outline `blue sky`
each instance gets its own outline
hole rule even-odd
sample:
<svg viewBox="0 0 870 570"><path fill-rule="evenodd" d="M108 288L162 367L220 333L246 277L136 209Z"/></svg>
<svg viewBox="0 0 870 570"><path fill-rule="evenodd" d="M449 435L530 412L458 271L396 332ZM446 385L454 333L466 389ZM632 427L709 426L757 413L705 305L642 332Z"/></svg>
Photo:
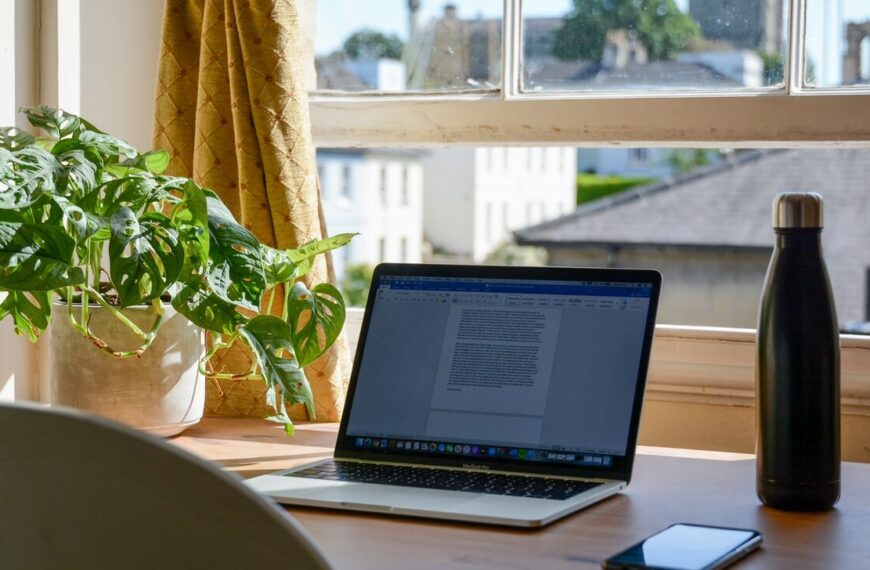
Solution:
<svg viewBox="0 0 870 570"><path fill-rule="evenodd" d="M362 28L372 28L407 39L407 0L319 0L316 53L322 54L337 50L348 35ZM808 0L807 44L810 55L823 82L832 84L838 82L840 50L843 42L835 37L842 21L859 21L870 20L870 0ZM420 22L424 23L442 13L444 4L455 3L462 19L501 17L503 0L421 0ZM527 16L562 16L572 8L572 0L528 0L523 4ZM676 0L677 5L683 10L687 10L688 0Z"/></svg>

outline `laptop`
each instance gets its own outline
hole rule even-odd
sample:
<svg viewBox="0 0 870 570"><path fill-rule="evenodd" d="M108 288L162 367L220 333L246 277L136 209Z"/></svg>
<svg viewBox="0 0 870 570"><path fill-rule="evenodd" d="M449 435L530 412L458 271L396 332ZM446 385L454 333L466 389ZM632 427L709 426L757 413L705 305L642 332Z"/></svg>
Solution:
<svg viewBox="0 0 870 570"><path fill-rule="evenodd" d="M333 458L246 480L249 486L279 503L526 527L541 526L613 495L628 486L631 475L661 279L656 271L579 268L382 264L374 272Z"/></svg>

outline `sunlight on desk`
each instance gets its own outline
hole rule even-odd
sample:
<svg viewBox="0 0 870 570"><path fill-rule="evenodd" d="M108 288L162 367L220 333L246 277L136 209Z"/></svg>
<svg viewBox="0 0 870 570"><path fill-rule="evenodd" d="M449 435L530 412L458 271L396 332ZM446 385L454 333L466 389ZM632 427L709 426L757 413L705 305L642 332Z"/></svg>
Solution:
<svg viewBox="0 0 870 570"><path fill-rule="evenodd" d="M755 464L753 455L640 446L631 483L623 493L540 530L533 531L293 507L288 509L319 542L338 568L534 568L598 568L602 559L673 523L684 522L759 529L764 535L763 549L735 567L743 568L863 568L870 557L870 464L843 463L842 498L836 509L826 513L788 513L763 507L755 496ZM336 436L337 424L299 424L295 437L286 437L281 426L258 420L234 418L206 418L202 423L170 441L245 478L330 456Z"/></svg>

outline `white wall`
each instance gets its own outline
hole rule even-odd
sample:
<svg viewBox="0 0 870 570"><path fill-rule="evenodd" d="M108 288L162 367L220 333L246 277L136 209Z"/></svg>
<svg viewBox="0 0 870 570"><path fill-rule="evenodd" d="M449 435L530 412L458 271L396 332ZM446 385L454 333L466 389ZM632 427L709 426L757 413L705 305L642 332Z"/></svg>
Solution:
<svg viewBox="0 0 870 570"><path fill-rule="evenodd" d="M423 159L424 191L424 214L423 222L425 238L437 249L442 249L452 253L471 255L473 246L474 186L474 149L456 147L443 149L431 149Z"/></svg>
<svg viewBox="0 0 870 570"><path fill-rule="evenodd" d="M142 151L151 149L157 73L161 39L163 0L80 0L81 10L79 19L81 44L80 59L80 114L101 128L129 142Z"/></svg>
<svg viewBox="0 0 870 570"><path fill-rule="evenodd" d="M374 265L382 261L399 262L418 262L422 260L423 222L423 173L418 157L414 155L403 155L403 151L350 151L344 152L320 151L317 158L318 166L322 174L321 185L327 226L330 234L356 232L360 234L350 244L333 255L337 280L341 281L346 266L357 264ZM343 194L343 172L346 167L351 170L348 183L349 197ZM386 201L381 196L381 170L386 174ZM404 173L407 173L407 204L403 198ZM383 256L380 250L381 239L386 247ZM402 252L402 243L407 245Z"/></svg>

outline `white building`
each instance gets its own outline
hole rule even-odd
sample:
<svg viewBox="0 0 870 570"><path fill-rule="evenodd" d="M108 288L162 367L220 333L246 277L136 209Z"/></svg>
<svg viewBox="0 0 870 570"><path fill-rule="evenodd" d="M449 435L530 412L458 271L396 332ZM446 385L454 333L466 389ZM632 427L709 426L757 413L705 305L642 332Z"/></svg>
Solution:
<svg viewBox="0 0 870 570"><path fill-rule="evenodd" d="M423 237L423 176L419 151L396 149L318 149L317 162L327 226L331 235L348 232L360 233L349 245L334 252L334 262L337 279L341 282L346 266L360 264L374 265L380 262L420 262Z"/></svg>
<svg viewBox="0 0 870 570"><path fill-rule="evenodd" d="M560 147L532 148L506 148L487 147L438 149L429 151L422 160L426 184L424 196L424 225L426 238L436 251L459 256L478 262L499 245L511 239L511 231L560 216L574 209L576 202L576 149Z"/></svg>
<svg viewBox="0 0 870 570"><path fill-rule="evenodd" d="M673 174L673 170L667 160L672 149L654 147L650 148L608 148L583 148L577 149L577 167L579 172L589 172L605 176L610 175L644 178L664 178Z"/></svg>

